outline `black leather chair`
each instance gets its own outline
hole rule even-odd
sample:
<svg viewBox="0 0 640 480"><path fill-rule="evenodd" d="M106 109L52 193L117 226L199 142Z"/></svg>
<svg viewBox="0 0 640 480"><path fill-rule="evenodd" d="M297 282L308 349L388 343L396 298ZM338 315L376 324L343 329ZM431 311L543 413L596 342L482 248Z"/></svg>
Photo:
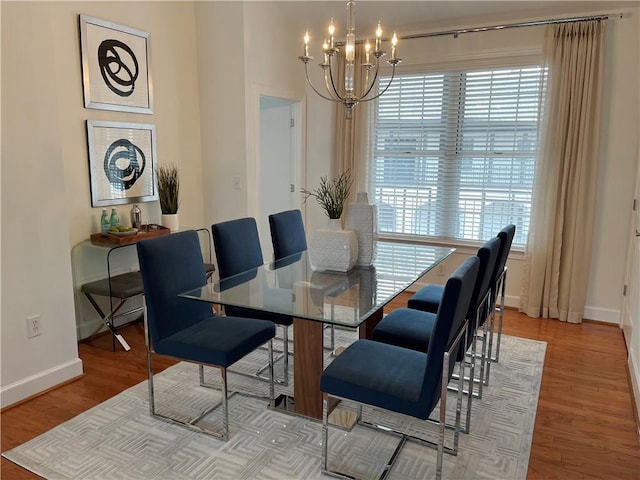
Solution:
<svg viewBox="0 0 640 480"><path fill-rule="evenodd" d="M457 455L462 403L462 378L464 374L464 363L459 381L453 439L451 447L445 447L445 418L447 399L447 385L452 376L455 360L465 347L467 327L466 316L478 272L479 262L478 257L470 257L447 280L439 310L434 320L429 347L420 351L369 340L357 340L332 361L322 374L320 387L323 394L323 472L335 475L345 475L328 469L328 421L330 397L347 399L358 403L358 421L360 425L375 427L380 426L362 421L362 404L368 405L426 420L440 401L438 440L435 444L424 439L413 437L404 432L393 432L401 436L401 441L385 471L390 470L400 450L408 439L437 447L436 479L442 477L443 451ZM387 317L410 314L419 315L423 312L404 308L410 312L392 311ZM388 427L379 427L387 432L394 431Z"/></svg>
<svg viewBox="0 0 640 480"><path fill-rule="evenodd" d="M275 326L270 322L249 318L240 318L216 316L209 304L181 298L177 294L206 285L206 274L197 233L191 230L137 242L137 249L145 297L145 329L147 333L147 350L149 381L150 414L226 440L229 436L227 368L257 348L268 342L270 388L269 399L272 404L274 395L272 339L275 334ZM153 354L160 354L199 364L200 386L211 387L204 383L203 365L217 367L221 370L223 421L222 433L199 427L196 422L218 406L212 407L190 422L184 422L156 412L153 378Z"/></svg>
<svg viewBox="0 0 640 480"><path fill-rule="evenodd" d="M242 273L249 275L264 263L257 227L255 219L247 217L212 225L212 232L221 286L225 286L224 280ZM289 344L288 340L289 334L289 328L293 323L293 316L278 314L240 307L232 306L225 306L225 314L233 316L246 316L270 321L283 327L283 352L276 360L283 359L283 378L275 380L282 385L288 385L289 371ZM256 373L259 377L264 367Z"/></svg>

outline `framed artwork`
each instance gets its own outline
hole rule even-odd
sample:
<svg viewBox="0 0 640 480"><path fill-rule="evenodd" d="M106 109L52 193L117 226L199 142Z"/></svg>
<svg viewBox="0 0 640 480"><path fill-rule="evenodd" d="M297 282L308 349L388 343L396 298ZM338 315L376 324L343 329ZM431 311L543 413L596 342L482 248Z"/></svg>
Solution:
<svg viewBox="0 0 640 480"><path fill-rule="evenodd" d="M87 131L92 207L101 207L120 204L144 202L158 200L156 181L156 142L155 125L144 124L87 120Z"/></svg>
<svg viewBox="0 0 640 480"><path fill-rule="evenodd" d="M149 114L153 113L152 86L150 67L149 33L87 16L79 15L81 43L84 101L85 108L89 108Z"/></svg>

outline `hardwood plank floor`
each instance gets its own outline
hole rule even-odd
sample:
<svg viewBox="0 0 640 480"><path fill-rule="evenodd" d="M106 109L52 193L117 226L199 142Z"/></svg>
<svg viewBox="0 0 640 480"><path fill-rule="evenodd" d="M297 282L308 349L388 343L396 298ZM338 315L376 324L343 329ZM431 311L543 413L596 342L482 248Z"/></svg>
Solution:
<svg viewBox="0 0 640 480"><path fill-rule="evenodd" d="M548 342L528 472L528 479L640 479L640 446L626 371L626 351L621 331L618 327L590 322L574 325L552 320L532 319L508 309L504 323L505 334ZM114 352L84 344L79 346L85 374L81 378L16 406L3 410L1 414L1 450L8 450L34 437L146 379L146 358L142 328L138 324L126 328L125 337L132 347L130 352ZM1 478L21 480L40 478L2 458ZM406 305L408 294L402 294L387 310ZM175 362L157 357L155 368L159 371Z"/></svg>

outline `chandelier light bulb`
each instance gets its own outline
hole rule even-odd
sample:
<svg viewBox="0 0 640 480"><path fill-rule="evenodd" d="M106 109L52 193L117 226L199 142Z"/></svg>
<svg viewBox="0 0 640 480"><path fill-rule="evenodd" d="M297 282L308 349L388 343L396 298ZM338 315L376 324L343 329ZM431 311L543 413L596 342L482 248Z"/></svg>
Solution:
<svg viewBox="0 0 640 480"><path fill-rule="evenodd" d="M341 103L345 106L346 119L352 118L352 110L359 103L375 100L385 93L395 78L395 68L401 61L397 56L397 49L398 38L395 32L390 42L391 50L391 57L385 62L392 68L391 77L385 87L376 83L379 76L380 59L385 57L386 53L382 48L383 37L382 22L378 21L375 33L375 46L373 52L373 64L371 59L372 46L367 39L363 47L363 58L357 58L355 26L355 0L347 0L347 20L345 41L336 44L340 47L344 46L344 50L338 50L334 41L336 26L332 17L328 27L328 37L324 39L322 46L323 62L318 65L323 69L324 75L325 93L320 92L313 84L309 76L308 65L313 59L309 54L310 35L307 29L304 38L304 56L297 57L304 63L306 80L313 91L326 100ZM340 86L337 82L338 61L344 62L344 84Z"/></svg>

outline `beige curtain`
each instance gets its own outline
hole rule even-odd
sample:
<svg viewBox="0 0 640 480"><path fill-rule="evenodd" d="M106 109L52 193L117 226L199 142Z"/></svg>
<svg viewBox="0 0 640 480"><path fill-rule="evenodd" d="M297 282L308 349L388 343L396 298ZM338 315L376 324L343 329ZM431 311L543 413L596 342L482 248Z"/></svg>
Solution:
<svg viewBox="0 0 640 480"><path fill-rule="evenodd" d="M520 310L531 317L557 318L574 324L582 321L588 285L596 191L603 49L605 21L584 21L547 26L547 39L544 53L548 72L547 91L541 125L545 126L540 141L540 151L532 209L532 215L525 259Z"/></svg>
<svg viewBox="0 0 640 480"><path fill-rule="evenodd" d="M350 201L354 200L357 192L369 192L370 188L369 169L369 159L371 152L369 139L371 138L372 118L375 101L358 103L353 109L352 119L346 119L345 107L337 102L334 107L334 131L332 165L331 172L334 177L349 170L353 179L353 184L350 194ZM364 91L365 77L360 66L361 60L365 56L363 44L357 44L355 60L355 88L357 95ZM340 49L337 59L337 74L335 80L337 86L341 92L344 84L344 49Z"/></svg>

